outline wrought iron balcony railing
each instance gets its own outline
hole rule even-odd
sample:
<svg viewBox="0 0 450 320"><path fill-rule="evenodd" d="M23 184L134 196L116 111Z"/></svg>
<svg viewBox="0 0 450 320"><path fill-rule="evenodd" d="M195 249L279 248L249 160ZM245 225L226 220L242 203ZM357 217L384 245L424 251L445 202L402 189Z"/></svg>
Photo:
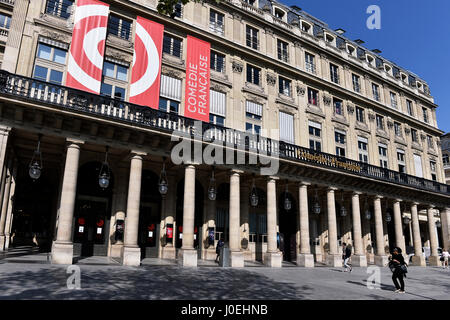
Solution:
<svg viewBox="0 0 450 320"><path fill-rule="evenodd" d="M242 151L249 151L264 155L273 156L301 163L313 164L318 167L327 168L360 176L429 191L450 195L450 186L422 178L417 177L361 162L325 153L288 143L267 138L209 123L201 122L172 113L168 113L147 107L104 96L94 94L9 73L5 71L0 71L0 94L4 96L16 97L34 102L45 103L59 108L109 119L113 119L118 122L132 123L170 133L177 132L181 135L206 139Z"/></svg>

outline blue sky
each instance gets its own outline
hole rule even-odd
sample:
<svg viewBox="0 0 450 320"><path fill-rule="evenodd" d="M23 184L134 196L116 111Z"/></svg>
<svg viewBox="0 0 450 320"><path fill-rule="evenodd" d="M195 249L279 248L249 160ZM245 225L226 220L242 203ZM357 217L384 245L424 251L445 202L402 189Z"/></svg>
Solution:
<svg viewBox="0 0 450 320"><path fill-rule="evenodd" d="M344 36L352 40L361 39L365 41L364 46L369 49L380 49L382 56L394 62L401 67L409 70L428 82L432 95L439 106L437 110L438 127L445 132L450 132L450 1L446 0L421 1L415 0L280 0L287 5L296 5L308 13L328 24L331 29L341 28L347 31ZM374 4L381 8L381 30L369 30L366 26L366 21L369 16L366 12L367 7Z"/></svg>

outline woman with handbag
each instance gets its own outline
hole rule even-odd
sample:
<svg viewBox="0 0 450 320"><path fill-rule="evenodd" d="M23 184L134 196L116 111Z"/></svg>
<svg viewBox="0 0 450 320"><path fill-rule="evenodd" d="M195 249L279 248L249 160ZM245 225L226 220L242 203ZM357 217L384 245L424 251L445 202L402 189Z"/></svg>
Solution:
<svg viewBox="0 0 450 320"><path fill-rule="evenodd" d="M392 279L396 288L395 292L398 293L405 293L404 275L407 273L407 264L405 263L403 255L401 254L402 250L400 248L396 247L397 248L394 248L392 256L390 258L390 266L393 271Z"/></svg>

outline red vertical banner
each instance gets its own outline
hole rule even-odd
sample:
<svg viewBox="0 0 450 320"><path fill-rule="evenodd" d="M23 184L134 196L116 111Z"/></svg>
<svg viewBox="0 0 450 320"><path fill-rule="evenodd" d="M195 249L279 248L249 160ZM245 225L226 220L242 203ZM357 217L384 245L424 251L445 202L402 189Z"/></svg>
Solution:
<svg viewBox="0 0 450 320"><path fill-rule="evenodd" d="M202 121L209 122L210 71L210 43L201 40L188 35L187 40L186 76L185 97L185 108L184 115L187 117Z"/></svg>
<svg viewBox="0 0 450 320"><path fill-rule="evenodd" d="M108 23L109 5L96 0L77 0L76 8L74 18L74 26L71 47L70 47L66 85L70 87L93 93L100 93L101 82L106 35Z"/></svg>
<svg viewBox="0 0 450 320"><path fill-rule="evenodd" d="M138 15L136 23L136 32L132 71L132 75L130 89L130 102L151 107L152 108L158 109L160 88L161 61L164 26L160 24L143 18Z"/></svg>

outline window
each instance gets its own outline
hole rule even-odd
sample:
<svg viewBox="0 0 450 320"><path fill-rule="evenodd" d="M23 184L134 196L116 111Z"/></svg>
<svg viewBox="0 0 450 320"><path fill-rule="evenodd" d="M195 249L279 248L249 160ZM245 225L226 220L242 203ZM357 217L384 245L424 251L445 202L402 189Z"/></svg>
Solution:
<svg viewBox="0 0 450 320"><path fill-rule="evenodd" d="M418 143L418 134L416 129L411 129L411 135L412 141Z"/></svg>
<svg viewBox="0 0 450 320"><path fill-rule="evenodd" d="M164 34L163 43L163 52L168 54L171 55L181 58L181 52L182 40L176 38L169 35Z"/></svg>
<svg viewBox="0 0 450 320"><path fill-rule="evenodd" d="M363 123L365 122L364 109L360 107L356 107L356 120L359 122L363 122Z"/></svg>
<svg viewBox="0 0 450 320"><path fill-rule="evenodd" d="M343 115L343 111L342 100L341 100L334 98L333 97L333 102L335 114L342 115Z"/></svg>
<svg viewBox="0 0 450 320"><path fill-rule="evenodd" d="M35 64L33 72L33 78L43 81L48 82L55 84L62 84L67 54L67 50L62 49L39 42L36 54ZM33 84L33 87L36 88L36 84Z"/></svg>
<svg viewBox="0 0 450 320"><path fill-rule="evenodd" d="M35 65L34 73L33 78L43 81L50 82L56 84L62 84L63 72L45 67L39 66L40 65Z"/></svg>
<svg viewBox="0 0 450 320"><path fill-rule="evenodd" d="M279 77L279 93L287 96L291 96L291 80L286 79L282 77Z"/></svg>
<svg viewBox="0 0 450 320"><path fill-rule="evenodd" d="M222 126L226 125L225 124L225 117L220 116L210 113L209 120L210 118L210 123Z"/></svg>
<svg viewBox="0 0 450 320"><path fill-rule="evenodd" d="M65 64L66 62L67 50L65 50L51 46L41 43L39 43L38 46L37 52L37 56L38 58L54 62L61 64Z"/></svg>
<svg viewBox="0 0 450 320"><path fill-rule="evenodd" d="M210 122L214 124L217 124L223 126L225 125L226 109L226 95L225 93L213 90L210 90Z"/></svg>
<svg viewBox="0 0 450 320"><path fill-rule="evenodd" d="M247 64L247 82L249 82L259 86L260 84L260 79L261 69L258 68Z"/></svg>
<svg viewBox="0 0 450 320"><path fill-rule="evenodd" d="M345 150L346 136L345 132L339 130L335 130L335 134L336 150L336 155L338 156L345 157Z"/></svg>
<svg viewBox="0 0 450 320"><path fill-rule="evenodd" d="M358 145L359 161L366 163L368 163L368 139L363 137L358 137Z"/></svg>
<svg viewBox="0 0 450 320"><path fill-rule="evenodd" d="M318 151L321 151L321 124L316 122L310 121L308 121L309 129L309 141L310 149Z"/></svg>
<svg viewBox="0 0 450 320"><path fill-rule="evenodd" d="M376 101L380 101L379 90L379 86L375 84L372 84L372 87L373 97Z"/></svg>
<svg viewBox="0 0 450 320"><path fill-rule="evenodd" d="M278 59L284 61L284 62L288 62L288 57L289 59L288 52L288 43L285 42L279 39L277 41L277 45Z"/></svg>
<svg viewBox="0 0 450 320"><path fill-rule="evenodd" d="M283 18L285 14L285 12L277 8L275 8L274 11L274 16L279 19L283 19Z"/></svg>
<svg viewBox="0 0 450 320"><path fill-rule="evenodd" d="M378 147L379 153L380 163L380 167L384 168L388 168L388 164L387 149L387 145L379 143Z"/></svg>
<svg viewBox="0 0 450 320"><path fill-rule="evenodd" d="M436 162L434 161L430 161L430 168L432 180L434 181L438 180L436 178Z"/></svg>
<svg viewBox="0 0 450 320"><path fill-rule="evenodd" d="M260 134L262 119L262 106L261 104L250 101L246 101L246 131L251 133L254 134Z"/></svg>
<svg viewBox="0 0 450 320"><path fill-rule="evenodd" d="M358 93L362 92L359 90L361 90L360 85L360 77L358 75L352 74L352 76L353 90Z"/></svg>
<svg viewBox="0 0 450 320"><path fill-rule="evenodd" d="M444 165L448 165L450 162L450 158L448 154L444 154L443 157L443 163Z"/></svg>
<svg viewBox="0 0 450 320"><path fill-rule="evenodd" d="M218 72L223 73L225 72L225 55L212 51L211 52L211 58L210 65L211 69Z"/></svg>
<svg viewBox="0 0 450 320"><path fill-rule="evenodd" d="M413 116L413 112L412 101L408 100L406 100L407 110L408 115Z"/></svg>
<svg viewBox="0 0 450 320"><path fill-rule="evenodd" d="M318 106L318 91L310 88L308 88L308 104Z"/></svg>
<svg viewBox="0 0 450 320"><path fill-rule="evenodd" d="M218 12L213 10L210 10L210 31L218 33L222 35L224 34L224 14Z"/></svg>
<svg viewBox="0 0 450 320"><path fill-rule="evenodd" d="M423 121L427 123L429 122L428 117L428 115L427 108L423 107L422 109L423 115Z"/></svg>
<svg viewBox="0 0 450 320"><path fill-rule="evenodd" d="M314 74L316 73L315 62L314 63L315 56L306 52L305 53L305 67L306 71L310 72Z"/></svg>
<svg viewBox="0 0 450 320"><path fill-rule="evenodd" d="M178 113L180 105L181 99L181 80L179 79L162 74L161 77L160 92L159 105L159 109L165 112L174 113Z"/></svg>
<svg viewBox="0 0 450 320"><path fill-rule="evenodd" d="M397 153L398 167L398 171L401 173L406 173L405 160L405 152L403 150L399 149L397 149Z"/></svg>
<svg viewBox="0 0 450 320"><path fill-rule="evenodd" d="M121 87L120 86L106 83L101 83L100 94L118 99L123 100L125 99L125 92L126 92L125 88Z"/></svg>
<svg viewBox="0 0 450 320"><path fill-rule="evenodd" d="M376 119L377 129L382 130L384 130L384 117L380 115L376 115Z"/></svg>
<svg viewBox="0 0 450 320"><path fill-rule="evenodd" d="M421 156L417 154L414 154L413 157L414 157L415 173L417 177L423 178L422 161Z"/></svg>
<svg viewBox="0 0 450 320"><path fill-rule="evenodd" d="M67 19L70 17L71 7L72 6L74 1L72 0L48 0L47 3L45 12L48 14L54 15L62 18Z"/></svg>
<svg viewBox="0 0 450 320"><path fill-rule="evenodd" d="M121 18L117 16L111 14L109 17L108 27L108 31L109 33L124 39L129 40L131 35L131 27L132 23L129 21Z"/></svg>
<svg viewBox="0 0 450 320"><path fill-rule="evenodd" d="M118 64L110 62L105 61L104 63L103 70L103 76L123 81L127 81L128 77L128 67Z"/></svg>
<svg viewBox="0 0 450 320"><path fill-rule="evenodd" d="M290 114L280 111L279 114L279 120L280 140L283 141L293 144L294 142L294 116Z"/></svg>
<svg viewBox="0 0 450 320"><path fill-rule="evenodd" d="M427 144L429 149L433 149L434 148L433 144L433 140L431 136L429 135L427 135Z"/></svg>
<svg viewBox="0 0 450 320"><path fill-rule="evenodd" d="M179 102L171 100L166 98L160 97L159 102L159 110L166 112L179 114L178 113L179 109Z"/></svg>
<svg viewBox="0 0 450 320"><path fill-rule="evenodd" d="M402 137L401 126L401 124L397 122L394 122L394 131L396 136L401 137Z"/></svg>
<svg viewBox="0 0 450 320"><path fill-rule="evenodd" d="M181 2L178 2L174 7L174 12L172 14L173 17L176 17L181 18L182 16L182 11L183 7Z"/></svg>
<svg viewBox="0 0 450 320"><path fill-rule="evenodd" d="M246 30L246 44L247 46L257 50L259 47L258 34L258 30L255 28L251 27L247 25Z"/></svg>
<svg viewBox="0 0 450 320"><path fill-rule="evenodd" d="M339 84L339 77L338 70L338 66L335 65L330 63L330 73L331 81L333 81L335 83Z"/></svg>
<svg viewBox="0 0 450 320"><path fill-rule="evenodd" d="M309 31L312 30L311 25L302 20L301 21L301 30L307 33L311 32Z"/></svg>
<svg viewBox="0 0 450 320"><path fill-rule="evenodd" d="M392 92L390 92L391 105L393 108L397 108L397 103L396 94Z"/></svg>

